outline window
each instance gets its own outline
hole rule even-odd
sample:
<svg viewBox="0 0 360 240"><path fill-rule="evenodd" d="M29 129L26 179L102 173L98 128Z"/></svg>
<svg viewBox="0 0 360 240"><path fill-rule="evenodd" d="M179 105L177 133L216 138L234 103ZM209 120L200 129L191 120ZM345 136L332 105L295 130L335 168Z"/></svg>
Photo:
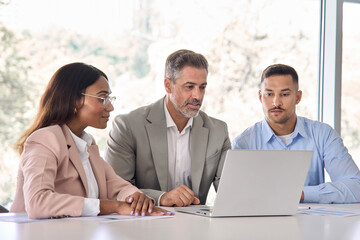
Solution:
<svg viewBox="0 0 360 240"><path fill-rule="evenodd" d="M358 123L360 119L360 97L358 93L360 90L359 78L360 80L360 70L359 66L360 58L360 47L358 43L360 36L360 28L357 26L360 21L360 17L358 13L360 12L360 3L355 3L345 2L343 6L343 51L342 74L342 83L341 114L341 134L343 138L345 146L347 146L350 153L359 167L360 163L360 127Z"/></svg>

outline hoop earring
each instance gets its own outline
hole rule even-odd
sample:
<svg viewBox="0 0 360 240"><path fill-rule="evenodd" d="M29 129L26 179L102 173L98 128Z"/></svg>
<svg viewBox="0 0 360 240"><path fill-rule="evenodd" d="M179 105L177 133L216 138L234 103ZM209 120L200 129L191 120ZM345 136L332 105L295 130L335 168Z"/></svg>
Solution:
<svg viewBox="0 0 360 240"><path fill-rule="evenodd" d="M78 113L77 112L77 109L75 107L74 109L74 114Z"/></svg>

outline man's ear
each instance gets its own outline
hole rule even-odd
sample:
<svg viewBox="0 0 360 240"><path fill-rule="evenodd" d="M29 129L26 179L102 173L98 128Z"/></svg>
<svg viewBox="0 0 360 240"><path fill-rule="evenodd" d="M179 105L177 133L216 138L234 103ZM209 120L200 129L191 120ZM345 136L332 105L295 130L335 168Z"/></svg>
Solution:
<svg viewBox="0 0 360 240"><path fill-rule="evenodd" d="M296 104L297 104L301 101L302 95L302 91L300 90L298 90L296 94Z"/></svg>
<svg viewBox="0 0 360 240"><path fill-rule="evenodd" d="M262 94L260 89L258 92L259 101L262 103Z"/></svg>
<svg viewBox="0 0 360 240"><path fill-rule="evenodd" d="M173 91L171 91L172 87L171 89L172 82L169 78L165 78L164 81L164 86L167 93L169 94Z"/></svg>

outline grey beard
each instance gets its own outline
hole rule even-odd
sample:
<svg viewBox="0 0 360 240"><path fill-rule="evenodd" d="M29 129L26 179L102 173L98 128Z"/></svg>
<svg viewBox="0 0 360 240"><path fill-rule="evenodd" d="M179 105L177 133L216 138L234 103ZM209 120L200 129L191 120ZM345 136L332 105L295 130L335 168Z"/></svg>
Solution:
<svg viewBox="0 0 360 240"><path fill-rule="evenodd" d="M199 114L199 110L195 112L191 111L191 113L186 112L181 109L180 108L176 103L174 97L173 99L173 95L170 95L170 100L173 104L176 110L180 112L184 117L188 118L195 117ZM186 101L185 106L187 103Z"/></svg>

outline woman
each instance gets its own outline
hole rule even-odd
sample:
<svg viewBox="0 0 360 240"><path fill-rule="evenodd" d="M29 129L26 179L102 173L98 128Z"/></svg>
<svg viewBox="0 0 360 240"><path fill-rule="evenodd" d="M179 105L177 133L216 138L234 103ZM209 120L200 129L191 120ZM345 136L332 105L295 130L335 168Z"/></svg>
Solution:
<svg viewBox="0 0 360 240"><path fill-rule="evenodd" d="M108 163L100 157L98 148L94 139L83 130L89 126L102 129L106 128L110 113L114 109L112 103L116 98L110 96L111 92L108 83L107 76L97 68L83 63L73 63L61 67L52 77L41 99L39 111L33 124L20 139L17 146L21 156L16 194L10 212L27 212L30 218L42 218L72 216L91 216L114 213L136 215L151 215L174 214L153 206L153 201L135 187L117 175Z"/></svg>

